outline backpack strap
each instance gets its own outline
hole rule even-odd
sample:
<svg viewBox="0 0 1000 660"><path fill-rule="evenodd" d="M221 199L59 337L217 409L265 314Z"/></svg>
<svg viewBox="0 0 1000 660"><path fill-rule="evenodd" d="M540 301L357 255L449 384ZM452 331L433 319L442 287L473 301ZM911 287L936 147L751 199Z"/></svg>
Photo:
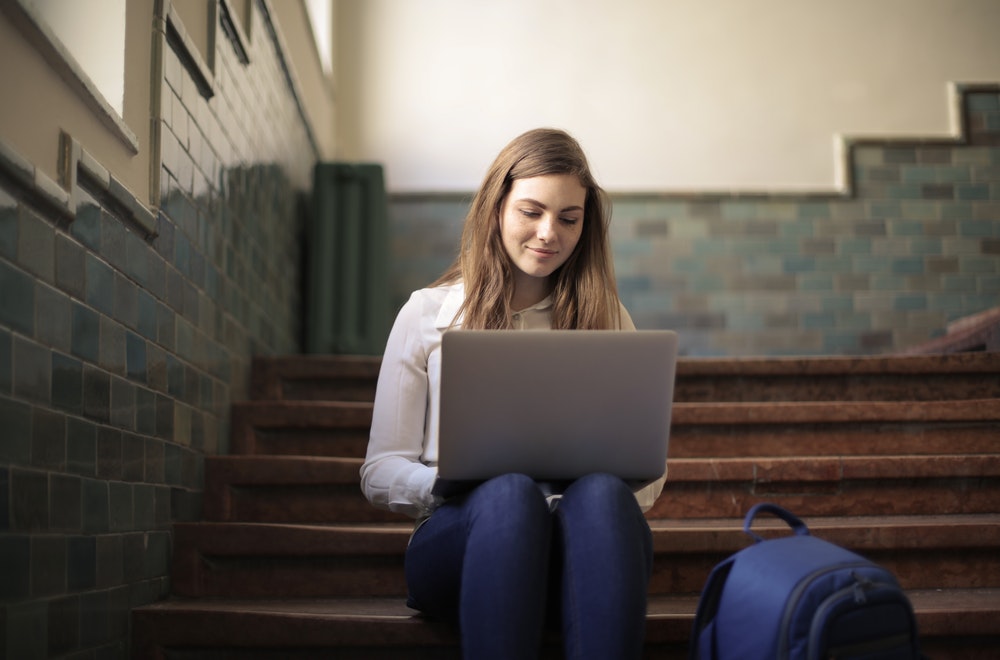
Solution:
<svg viewBox="0 0 1000 660"><path fill-rule="evenodd" d="M714 567L710 574L701 594L695 616L693 630L689 644L689 660L714 660L718 657L718 653L715 623L715 618L718 611L724 585L733 566L734 558L730 557Z"/></svg>
<svg viewBox="0 0 1000 660"><path fill-rule="evenodd" d="M755 505L749 510L745 517L743 531L751 537L756 543L760 543L765 539L750 530L754 519L759 512L764 511L775 515L788 523L796 535L800 535L804 536L809 535L809 530L805 523L793 514L780 506L769 502L763 502Z"/></svg>

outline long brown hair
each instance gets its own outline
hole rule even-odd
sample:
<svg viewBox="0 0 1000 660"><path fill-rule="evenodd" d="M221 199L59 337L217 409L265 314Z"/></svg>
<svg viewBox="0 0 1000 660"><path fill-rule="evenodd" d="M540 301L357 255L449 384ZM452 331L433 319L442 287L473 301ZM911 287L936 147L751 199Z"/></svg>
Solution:
<svg viewBox="0 0 1000 660"><path fill-rule="evenodd" d="M432 286L439 286L460 281L464 282L465 298L456 318L464 313L463 327L470 329L505 329L512 328L513 264L503 245L500 229L500 217L502 206L514 180L554 174L574 175L587 191L582 234L574 252L554 274L552 328L557 329L619 329L621 320L620 309L608 237L611 205L607 195L593 178L585 154L577 141L563 130L541 128L529 131L512 140L499 154L489 169L471 204L463 229L459 253L454 263Z"/></svg>

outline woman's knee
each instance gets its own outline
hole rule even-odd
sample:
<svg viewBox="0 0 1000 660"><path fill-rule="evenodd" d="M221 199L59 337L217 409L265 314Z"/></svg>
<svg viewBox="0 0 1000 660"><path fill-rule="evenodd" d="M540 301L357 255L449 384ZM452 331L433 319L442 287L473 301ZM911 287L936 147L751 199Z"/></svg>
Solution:
<svg viewBox="0 0 1000 660"><path fill-rule="evenodd" d="M548 508L543 494L534 481L525 475L512 473L502 475L489 480L477 487L470 495L466 505L470 523L487 521L492 525L504 524L528 528L548 526Z"/></svg>
<svg viewBox="0 0 1000 660"><path fill-rule="evenodd" d="M636 501L632 490L620 477L607 473L592 473L579 478L568 487L564 495L564 500L571 500L579 502L587 506L629 506Z"/></svg>

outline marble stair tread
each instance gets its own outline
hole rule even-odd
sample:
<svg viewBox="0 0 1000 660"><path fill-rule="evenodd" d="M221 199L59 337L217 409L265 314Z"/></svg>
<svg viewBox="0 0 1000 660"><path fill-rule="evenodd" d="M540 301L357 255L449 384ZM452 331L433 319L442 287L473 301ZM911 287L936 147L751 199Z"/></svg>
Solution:
<svg viewBox="0 0 1000 660"><path fill-rule="evenodd" d="M407 607L400 597L383 598L311 599L170 599L134 610L137 644L135 657L153 657L156 647L268 647L272 648L368 646L372 647L452 645L457 643L457 636L451 626L424 617ZM907 592L916 612L921 638L943 636L995 636L1000 628L1000 589L911 590ZM647 610L647 644L687 641L698 599L696 594L650 596Z"/></svg>
<svg viewBox="0 0 1000 660"><path fill-rule="evenodd" d="M803 515L828 515L864 512L871 514L951 514L992 512L1000 495L1000 454L960 454L948 455L805 456L716 458L671 458L664 492L647 517L738 517L757 501L772 499ZM364 499L359 486L359 471L363 459L307 456L222 456L206 458L206 488L203 499L205 520L214 521L330 523L406 521L403 516L375 509Z"/></svg>

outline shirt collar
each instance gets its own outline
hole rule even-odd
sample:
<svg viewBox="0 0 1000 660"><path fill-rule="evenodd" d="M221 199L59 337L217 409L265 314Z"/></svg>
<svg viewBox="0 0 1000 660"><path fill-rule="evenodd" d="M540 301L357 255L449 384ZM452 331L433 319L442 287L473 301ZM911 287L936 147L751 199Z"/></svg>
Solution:
<svg viewBox="0 0 1000 660"><path fill-rule="evenodd" d="M462 326L463 316L455 317L464 299L464 284L460 282L448 287L448 291L437 315L435 322L435 328L442 330L455 326ZM550 309L554 303L550 294L530 307L516 311L521 314L531 311L542 311Z"/></svg>

